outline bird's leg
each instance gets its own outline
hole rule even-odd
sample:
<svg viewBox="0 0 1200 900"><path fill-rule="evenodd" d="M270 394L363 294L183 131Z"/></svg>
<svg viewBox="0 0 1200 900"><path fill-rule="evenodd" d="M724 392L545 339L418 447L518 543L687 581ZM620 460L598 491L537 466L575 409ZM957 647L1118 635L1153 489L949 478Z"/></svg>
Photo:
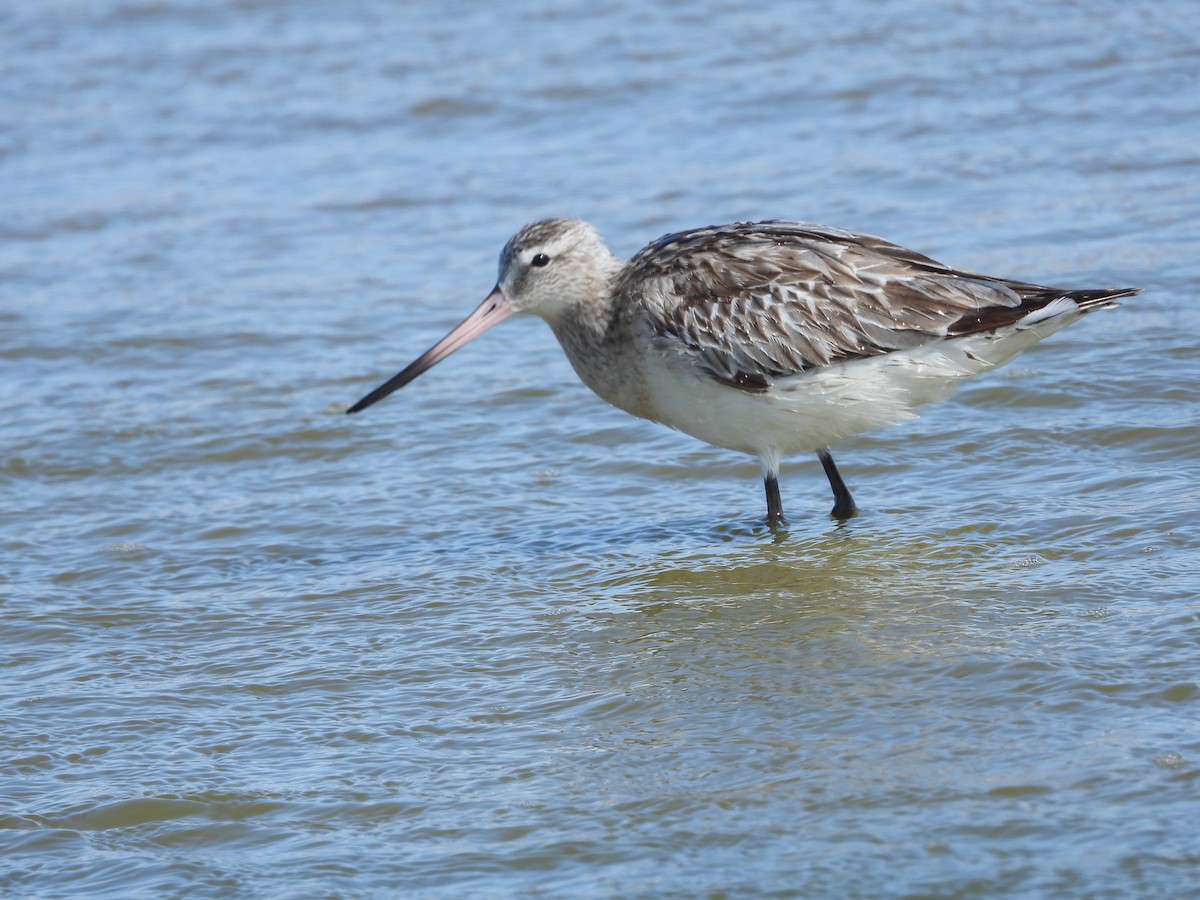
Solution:
<svg viewBox="0 0 1200 900"><path fill-rule="evenodd" d="M773 528L785 523L777 474L773 472L764 475L764 481L767 504L767 524Z"/></svg>
<svg viewBox="0 0 1200 900"><path fill-rule="evenodd" d="M835 504L831 512L832 516L840 520L845 520L854 516L858 511L853 499L840 474L828 449L820 449L818 454L833 491L835 499Z"/></svg>

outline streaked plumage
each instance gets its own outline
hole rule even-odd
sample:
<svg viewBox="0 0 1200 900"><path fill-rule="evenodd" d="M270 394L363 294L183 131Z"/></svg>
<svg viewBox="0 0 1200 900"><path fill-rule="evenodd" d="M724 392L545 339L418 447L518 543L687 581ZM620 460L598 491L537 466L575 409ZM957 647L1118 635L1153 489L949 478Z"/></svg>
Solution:
<svg viewBox="0 0 1200 900"><path fill-rule="evenodd" d="M915 417L915 407L944 397L961 380L995 367L1089 311L1109 306L1137 289L1065 290L955 270L919 254L871 236L802 223L773 221L704 228L661 237L622 265L588 222L555 218L526 226L507 243L501 255L498 285L474 314L407 368L349 409L353 414L396 390L463 344L515 312L533 313L548 321L576 372L603 399L637 416L666 424L714 445L756 455L763 469L771 523L783 521L776 476L782 455L817 450L835 493L834 516L846 519L857 511L827 449L839 440Z"/></svg>

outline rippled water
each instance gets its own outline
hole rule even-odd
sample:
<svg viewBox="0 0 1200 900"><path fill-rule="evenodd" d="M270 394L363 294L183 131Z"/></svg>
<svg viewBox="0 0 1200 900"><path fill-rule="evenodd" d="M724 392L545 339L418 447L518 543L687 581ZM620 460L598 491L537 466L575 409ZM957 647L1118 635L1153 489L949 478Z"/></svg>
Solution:
<svg viewBox="0 0 1200 900"><path fill-rule="evenodd" d="M1200 579L1197 261L1200 257L1200 7L1193 3L804 4L486 3L60 2L4 5L0 17L0 393L3 492L0 891L15 896L709 895L1178 896L1200 876ZM815 460L795 459L783 473L789 532L766 531L756 464L609 410L576 382L544 325L511 322L368 414L349 419L344 408L442 334L491 288L499 246L520 224L548 214L591 218L624 255L667 230L745 218L794 217L871 231L964 267L1071 286L1139 285L1145 294L1075 325L906 427L856 440L836 454L864 514L840 527L828 518L828 487Z"/></svg>

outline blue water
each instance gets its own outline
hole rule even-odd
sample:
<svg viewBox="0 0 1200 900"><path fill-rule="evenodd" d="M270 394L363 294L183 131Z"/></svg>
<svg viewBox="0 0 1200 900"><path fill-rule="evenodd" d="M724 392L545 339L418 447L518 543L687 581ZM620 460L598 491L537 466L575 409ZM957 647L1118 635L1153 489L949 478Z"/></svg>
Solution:
<svg viewBox="0 0 1200 900"><path fill-rule="evenodd" d="M789 4L512 3L52 2L0 6L0 490L0 893L13 896L1184 896L1200 876L1200 525L1200 313L1200 7L1193 2ZM790 529L766 530L757 464L610 410L577 382L544 325L514 320L361 417L342 412L461 319L493 286L498 250L520 224L554 214L591 219L621 256L670 230L743 219L796 218L876 233L957 266L1070 287L1142 286L1144 294L1074 325L910 424L835 449L863 515L839 527L816 459L790 460L781 479Z"/></svg>

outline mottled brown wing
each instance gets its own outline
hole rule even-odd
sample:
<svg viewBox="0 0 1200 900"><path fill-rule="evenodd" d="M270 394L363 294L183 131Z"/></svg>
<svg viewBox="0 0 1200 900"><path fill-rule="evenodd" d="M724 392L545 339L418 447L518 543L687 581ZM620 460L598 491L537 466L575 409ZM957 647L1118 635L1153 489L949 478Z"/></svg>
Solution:
<svg viewBox="0 0 1200 900"><path fill-rule="evenodd" d="M761 222L702 229L664 237L637 254L623 270L618 290L648 313L663 350L689 353L713 377L750 389L767 386L768 381L839 361L915 347L932 340L998 327L1071 292L957 272L926 257L874 237L800 223Z"/></svg>

